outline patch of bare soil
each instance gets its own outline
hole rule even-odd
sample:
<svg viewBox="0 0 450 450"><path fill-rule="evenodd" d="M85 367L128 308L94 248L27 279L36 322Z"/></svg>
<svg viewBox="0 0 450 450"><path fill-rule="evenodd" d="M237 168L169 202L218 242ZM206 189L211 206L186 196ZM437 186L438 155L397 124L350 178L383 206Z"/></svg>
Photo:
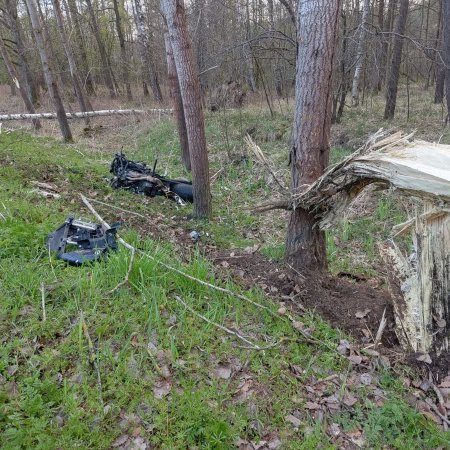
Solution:
<svg viewBox="0 0 450 450"><path fill-rule="evenodd" d="M313 310L336 327L344 330L361 342L365 344L372 342L377 333L385 308L388 324L383 334L382 342L385 347L389 348L399 345L393 329L394 322L389 293L383 289L373 287L369 280L359 277L353 277L349 274L344 274L340 277L327 274L312 273L308 274L300 274L286 265L273 263L258 252L242 252L226 250L213 253L211 257L220 268L230 270L235 281L246 287L257 285L269 295L275 297L296 308Z"/></svg>

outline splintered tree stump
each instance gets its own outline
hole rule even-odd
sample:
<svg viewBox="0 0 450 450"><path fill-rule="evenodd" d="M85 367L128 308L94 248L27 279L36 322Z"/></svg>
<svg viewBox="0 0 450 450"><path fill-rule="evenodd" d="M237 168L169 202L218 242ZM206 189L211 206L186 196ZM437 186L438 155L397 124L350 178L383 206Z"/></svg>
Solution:
<svg viewBox="0 0 450 450"><path fill-rule="evenodd" d="M450 329L450 146L421 141L411 142L410 137L397 133L387 137L380 130L360 150L329 170L315 182L289 200L289 206L294 209L299 207L313 214L318 225L323 229L330 227L339 220L355 198L369 185L373 184L415 202L417 214L406 222L394 227L392 239L384 245L380 245L382 255L389 267L389 280L394 306L398 337L405 350L439 354L449 349ZM401 250L395 238L410 232L412 239L412 250Z"/></svg>
<svg viewBox="0 0 450 450"><path fill-rule="evenodd" d="M403 347L418 352L427 352L432 351L438 354L449 349L450 325L450 213L434 208L430 202L424 206L425 212L416 218L412 224L408 223L407 228L403 228L401 235L410 230L413 243L413 253L409 255L404 255L393 241L380 248L385 261L393 270L389 272L389 284L392 295L398 338Z"/></svg>

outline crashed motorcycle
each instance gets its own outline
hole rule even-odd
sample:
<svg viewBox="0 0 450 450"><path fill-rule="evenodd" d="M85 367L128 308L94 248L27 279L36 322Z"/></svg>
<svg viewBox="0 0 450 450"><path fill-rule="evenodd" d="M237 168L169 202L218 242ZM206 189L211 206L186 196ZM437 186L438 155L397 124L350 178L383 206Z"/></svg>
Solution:
<svg viewBox="0 0 450 450"><path fill-rule="evenodd" d="M141 195L152 197L159 196L164 196L174 201L179 205L183 205L187 202L193 202L193 198L192 183L181 179L170 179L160 175L156 171L157 159L152 170L145 163L128 160L123 153L118 153L112 162L110 171L114 176L111 182L111 186L115 189L124 188Z"/></svg>

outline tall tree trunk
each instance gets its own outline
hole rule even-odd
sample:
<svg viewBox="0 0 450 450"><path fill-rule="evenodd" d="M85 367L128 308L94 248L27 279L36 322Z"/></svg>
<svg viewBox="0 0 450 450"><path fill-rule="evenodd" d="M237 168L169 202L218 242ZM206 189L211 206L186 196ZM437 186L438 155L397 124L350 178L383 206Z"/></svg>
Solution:
<svg viewBox="0 0 450 450"><path fill-rule="evenodd" d="M175 65L178 77L184 112L188 138L192 171L193 185L194 213L195 217L209 217L211 213L211 200L208 156L204 125L204 121L199 80L194 67L192 51L187 29L185 8L182 0L161 0L161 6L167 25L170 43L173 51Z"/></svg>
<svg viewBox="0 0 450 450"><path fill-rule="evenodd" d="M125 83L127 95L128 100L132 100L131 86L129 79L129 59L128 54L125 48L125 41L122 28L121 21L120 12L118 2L118 0L113 0L113 4L115 13L115 19L116 29L118 36L120 48L122 63L122 74L124 83Z"/></svg>
<svg viewBox="0 0 450 450"><path fill-rule="evenodd" d="M61 8L59 0L52 0L53 8L57 24L62 45L69 65L69 69L74 89L75 95L79 104L81 112L84 112L92 109L79 76L78 71L72 50L68 42L63 20ZM90 124L89 117L85 121L88 126Z"/></svg>
<svg viewBox="0 0 450 450"><path fill-rule="evenodd" d="M250 17L249 4L249 0L246 0L246 21L245 25L246 35L246 42L242 45L243 57L245 64L245 76L247 80L247 83L252 93L256 91L256 84L254 74L253 60L252 49L250 44L251 34Z"/></svg>
<svg viewBox="0 0 450 450"><path fill-rule="evenodd" d="M331 125L332 85L333 64L338 33L338 21L341 4L340 0L299 0L297 16L297 40L298 44L295 103L293 131L293 142L290 154L290 161L292 165L292 181L291 188L293 194L299 193L322 174L329 161L329 137ZM325 234L317 227L314 214L298 207L292 212L289 220L286 243L286 258L296 269L326 269L326 249Z"/></svg>
<svg viewBox="0 0 450 450"><path fill-rule="evenodd" d="M367 36L366 29L370 11L370 0L364 0L363 8L363 12L361 22L358 32L358 45L356 59L356 65L353 79L352 88L352 102L353 106L359 106L359 84L363 67L365 55L366 39Z"/></svg>
<svg viewBox="0 0 450 450"><path fill-rule="evenodd" d="M68 122L63 104L60 97L59 90L54 78L50 64L49 55L43 37L43 31L35 0L26 0L27 7L33 30L34 35L38 50L47 87L55 110L62 135L65 141L69 142L73 140L71 131Z"/></svg>
<svg viewBox="0 0 450 450"><path fill-rule="evenodd" d="M141 0L134 0L135 12L135 18L137 30L137 35L141 59L141 63L143 68L143 79L148 81L154 97L157 102L162 102L163 98L157 74L152 60L150 56L150 47L147 32L145 28L145 17L142 9Z"/></svg>
<svg viewBox="0 0 450 450"><path fill-rule="evenodd" d="M400 7L394 30L395 35L394 38L393 51L390 71L386 93L386 105L384 115L384 119L392 119L394 118L396 103L401 61L402 57L403 43L404 41L403 36L406 28L406 24L409 5L409 0L400 0Z"/></svg>
<svg viewBox="0 0 450 450"><path fill-rule="evenodd" d="M169 37L168 32L165 32L165 43L167 63L167 68L170 92L170 96L173 102L181 150L181 156L182 162L185 168L190 171L191 169L191 165L188 139L185 119L179 83L172 49Z"/></svg>
<svg viewBox="0 0 450 450"><path fill-rule="evenodd" d="M86 0L87 7L91 21L92 30L96 40L102 64L103 72L103 76L106 84L109 90L110 95L111 99L116 97L116 93L114 87L112 72L108 59L105 46L99 30L98 24L92 4L91 0Z"/></svg>
<svg viewBox="0 0 450 450"><path fill-rule="evenodd" d="M88 62L86 50L82 35L81 26L80 26L78 9L76 4L76 0L67 0L67 2L73 26L74 36L74 45L77 49L80 57L79 60L81 63L80 67L82 68L83 78L84 84L86 88L87 93L91 95L95 95L94 83L91 74L90 69L88 66Z"/></svg>
<svg viewBox="0 0 450 450"><path fill-rule="evenodd" d="M31 75L28 61L26 57L26 50L23 38L23 32L17 13L17 5L15 0L5 0L6 9L13 38L16 44L19 62L21 78L21 82L26 90L28 97L34 105L38 105L39 101L38 89Z"/></svg>
<svg viewBox="0 0 450 450"><path fill-rule="evenodd" d="M30 114L34 114L35 110L27 91L20 80L14 65L10 59L4 42L0 35L0 54L4 62L8 72L11 78L12 82L19 90L24 103L27 110ZM41 128L41 122L37 119L33 119L33 124L35 129L37 130Z"/></svg>
<svg viewBox="0 0 450 450"><path fill-rule="evenodd" d="M446 91L447 113L447 123L450 123L450 0L443 0L443 50L442 54L445 65L445 85Z"/></svg>
<svg viewBox="0 0 450 450"><path fill-rule="evenodd" d="M397 4L397 0L389 0L388 7L388 12L386 21L384 23L383 31L387 33L384 37L382 45L381 58L379 72L378 87L377 87L380 92L385 83L386 78L388 70L387 63L389 59L390 51L390 45L392 40L390 32L393 30L393 26L396 6Z"/></svg>

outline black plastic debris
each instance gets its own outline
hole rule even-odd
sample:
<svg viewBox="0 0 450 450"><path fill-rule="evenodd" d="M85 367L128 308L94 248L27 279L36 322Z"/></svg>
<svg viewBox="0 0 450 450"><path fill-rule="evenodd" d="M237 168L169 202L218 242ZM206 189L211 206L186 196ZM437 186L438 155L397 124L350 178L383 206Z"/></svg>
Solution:
<svg viewBox="0 0 450 450"><path fill-rule="evenodd" d="M57 258L62 260L71 265L80 266L85 263L96 261L105 257L110 250L117 250L116 233L120 225L119 223L113 225L110 229L106 229L101 225L92 223L79 219L75 219L73 215L70 215L63 224L47 237L47 248L51 251L57 251Z"/></svg>
<svg viewBox="0 0 450 450"><path fill-rule="evenodd" d="M192 183L184 180L167 178L156 173L156 160L152 170L145 163L128 160L123 153L118 153L112 162L110 172L114 174L114 178L111 181L111 186L116 189L120 188L124 188L138 194L152 197L157 196L164 196L177 202L178 204L183 205L187 202L193 202Z"/></svg>

